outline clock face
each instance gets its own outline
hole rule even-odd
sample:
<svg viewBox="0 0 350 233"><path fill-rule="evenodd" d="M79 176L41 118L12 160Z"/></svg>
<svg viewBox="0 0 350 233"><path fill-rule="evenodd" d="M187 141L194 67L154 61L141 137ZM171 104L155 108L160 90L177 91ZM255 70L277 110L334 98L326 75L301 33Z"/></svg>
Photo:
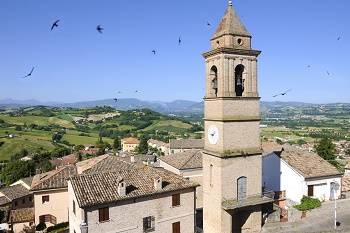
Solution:
<svg viewBox="0 0 350 233"><path fill-rule="evenodd" d="M218 142L219 136L219 132L218 128L214 125L211 125L208 130L208 139L210 144L216 144Z"/></svg>

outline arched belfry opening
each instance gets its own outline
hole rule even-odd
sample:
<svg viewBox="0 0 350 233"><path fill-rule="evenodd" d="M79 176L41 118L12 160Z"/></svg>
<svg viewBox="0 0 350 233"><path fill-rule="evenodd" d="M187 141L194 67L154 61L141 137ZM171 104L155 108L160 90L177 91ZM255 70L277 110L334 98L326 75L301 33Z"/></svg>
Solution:
<svg viewBox="0 0 350 233"><path fill-rule="evenodd" d="M235 90L236 96L242 96L244 91L244 80L243 78L244 66L240 64L241 65L237 65L235 69Z"/></svg>
<svg viewBox="0 0 350 233"><path fill-rule="evenodd" d="M217 67L215 66L213 66L210 71L210 79L212 92L216 98L218 95L218 74Z"/></svg>

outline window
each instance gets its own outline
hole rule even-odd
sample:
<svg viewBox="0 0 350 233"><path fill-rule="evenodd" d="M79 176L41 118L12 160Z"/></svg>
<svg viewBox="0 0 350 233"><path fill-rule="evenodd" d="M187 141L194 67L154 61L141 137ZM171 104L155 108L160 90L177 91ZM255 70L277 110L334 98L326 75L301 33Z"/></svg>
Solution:
<svg viewBox="0 0 350 233"><path fill-rule="evenodd" d="M44 202L49 202L49 195L44 195L46 196L42 196L42 204L46 203Z"/></svg>
<svg viewBox="0 0 350 233"><path fill-rule="evenodd" d="M308 185L308 196L311 197L314 195L314 186L312 185Z"/></svg>
<svg viewBox="0 0 350 233"><path fill-rule="evenodd" d="M22 204L25 204L25 196L22 200Z"/></svg>
<svg viewBox="0 0 350 233"><path fill-rule="evenodd" d="M211 85L212 91L215 97L217 97L218 93L218 72L216 66L213 66L210 71L210 75Z"/></svg>
<svg viewBox="0 0 350 233"><path fill-rule="evenodd" d="M172 207L180 206L180 194L175 194L173 195L172 196Z"/></svg>
<svg viewBox="0 0 350 233"><path fill-rule="evenodd" d="M14 201L14 206L16 207L18 203L16 202L18 201Z"/></svg>
<svg viewBox="0 0 350 233"><path fill-rule="evenodd" d="M29 196L29 202L32 202L32 196Z"/></svg>
<svg viewBox="0 0 350 233"><path fill-rule="evenodd" d="M49 214L45 215L43 215L39 216L39 221L40 223L44 223L48 222L52 224L57 224L57 219L56 217Z"/></svg>
<svg viewBox="0 0 350 233"><path fill-rule="evenodd" d="M243 78L244 66L240 64L241 65L237 65L237 67L235 69L235 88L236 96L242 96L244 91L244 80Z"/></svg>
<svg viewBox="0 0 350 233"><path fill-rule="evenodd" d="M172 233L180 233L180 222L174 222L176 223L172 223Z"/></svg>
<svg viewBox="0 0 350 233"><path fill-rule="evenodd" d="M101 222L108 221L109 219L109 208L107 207L105 208L100 208L99 211L99 222Z"/></svg>
<svg viewBox="0 0 350 233"><path fill-rule="evenodd" d="M154 216L151 216L143 218L143 232L151 232L155 230L155 218Z"/></svg>
<svg viewBox="0 0 350 233"><path fill-rule="evenodd" d="M242 200L246 198L247 190L247 177L241 176L243 177L238 178L237 181L237 199L238 201Z"/></svg>
<svg viewBox="0 0 350 233"><path fill-rule="evenodd" d="M76 213L75 201L73 199L73 210L74 216Z"/></svg>

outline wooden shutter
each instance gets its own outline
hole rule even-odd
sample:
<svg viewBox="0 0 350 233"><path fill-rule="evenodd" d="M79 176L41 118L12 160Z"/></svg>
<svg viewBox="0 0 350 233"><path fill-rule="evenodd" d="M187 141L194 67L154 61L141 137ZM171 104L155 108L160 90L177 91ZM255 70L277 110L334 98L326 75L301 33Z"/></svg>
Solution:
<svg viewBox="0 0 350 233"><path fill-rule="evenodd" d="M173 207L181 205L180 204L180 194L175 194L173 195L172 196L172 205Z"/></svg>
<svg viewBox="0 0 350 233"><path fill-rule="evenodd" d="M314 186L312 185L308 185L308 196L310 197L314 195Z"/></svg>
<svg viewBox="0 0 350 233"><path fill-rule="evenodd" d="M172 229L173 229L172 233L180 233L180 222L176 222L172 224Z"/></svg>
<svg viewBox="0 0 350 233"><path fill-rule="evenodd" d="M49 215L50 217L50 222L49 220L50 223L55 225L56 223L57 225L57 218L55 216L51 215Z"/></svg>
<svg viewBox="0 0 350 233"><path fill-rule="evenodd" d="M100 208L99 211L99 221L101 222L109 220L109 209L108 207L106 208Z"/></svg>
<svg viewBox="0 0 350 233"><path fill-rule="evenodd" d="M73 199L73 213L76 214L76 210L75 201Z"/></svg>
<svg viewBox="0 0 350 233"><path fill-rule="evenodd" d="M41 223L45 223L45 215L41 215L40 217L39 215L39 222Z"/></svg>
<svg viewBox="0 0 350 233"><path fill-rule="evenodd" d="M237 200L242 200L246 198L247 192L247 178L243 176L243 177L238 178L237 183Z"/></svg>

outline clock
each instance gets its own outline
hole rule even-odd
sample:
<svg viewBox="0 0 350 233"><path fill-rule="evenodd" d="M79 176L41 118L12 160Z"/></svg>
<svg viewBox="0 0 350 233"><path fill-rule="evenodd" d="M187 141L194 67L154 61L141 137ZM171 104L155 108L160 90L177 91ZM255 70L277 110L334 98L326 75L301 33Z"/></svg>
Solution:
<svg viewBox="0 0 350 233"><path fill-rule="evenodd" d="M208 139L210 144L217 144L219 137L219 132L218 128L214 125L211 125L208 130Z"/></svg>

